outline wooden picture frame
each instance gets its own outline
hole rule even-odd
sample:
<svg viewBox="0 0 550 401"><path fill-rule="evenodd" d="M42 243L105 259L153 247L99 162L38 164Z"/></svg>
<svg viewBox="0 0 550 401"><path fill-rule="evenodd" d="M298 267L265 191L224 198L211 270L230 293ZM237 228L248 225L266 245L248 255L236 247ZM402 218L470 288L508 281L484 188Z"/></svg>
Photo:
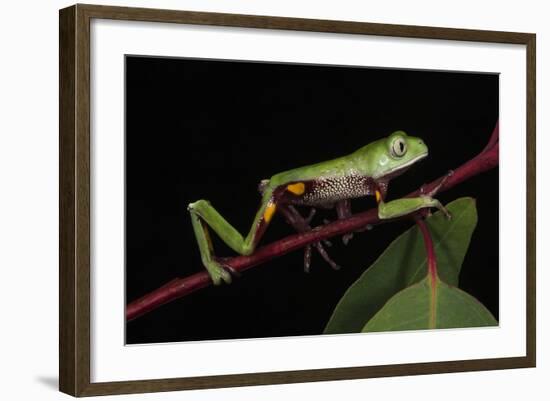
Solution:
<svg viewBox="0 0 550 401"><path fill-rule="evenodd" d="M87 5L80 4L60 10L59 22L60 34L60 264L59 388L62 392L75 396L86 396L209 388L381 377L469 371L534 367L536 359L535 266L536 227L535 222L535 39L535 34L337 21L133 8ZM109 382L91 382L90 283L90 177L91 173L90 158L90 23L94 19L101 19L248 28L333 33L458 41L466 41L524 45L526 49L526 111L527 176L526 257L526 356L511 357L387 365L270 372Z"/></svg>

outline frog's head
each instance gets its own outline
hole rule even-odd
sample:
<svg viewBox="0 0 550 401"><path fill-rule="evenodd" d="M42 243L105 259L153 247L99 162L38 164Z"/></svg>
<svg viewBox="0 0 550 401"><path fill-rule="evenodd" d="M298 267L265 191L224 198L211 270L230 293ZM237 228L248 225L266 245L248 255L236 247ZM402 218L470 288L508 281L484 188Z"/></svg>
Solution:
<svg viewBox="0 0 550 401"><path fill-rule="evenodd" d="M374 142L364 148L364 156L368 162L371 177L375 179L388 178L392 178L399 175L407 170L407 168L428 155L428 149L424 142L420 138L409 136L404 131L395 131L389 136Z"/></svg>

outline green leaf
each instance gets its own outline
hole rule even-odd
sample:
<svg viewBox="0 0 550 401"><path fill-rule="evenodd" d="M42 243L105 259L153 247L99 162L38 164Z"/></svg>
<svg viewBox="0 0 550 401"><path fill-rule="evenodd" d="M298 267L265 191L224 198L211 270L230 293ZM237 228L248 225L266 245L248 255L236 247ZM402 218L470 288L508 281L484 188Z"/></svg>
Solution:
<svg viewBox="0 0 550 401"><path fill-rule="evenodd" d="M374 315L395 294L407 287L422 280L427 275L426 254L422 235L415 225L394 240L380 256L359 278L346 292L337 305L325 329L324 334L334 334L359 332ZM471 237L477 223L477 213L474 198L460 198L448 204L447 208L452 213L452 220L447 220L440 211L429 217L426 221L432 237L439 267L438 271L442 280L452 285L458 285L458 279L463 260L469 245Z"/></svg>
<svg viewBox="0 0 550 401"><path fill-rule="evenodd" d="M374 315L363 328L362 332L431 329L495 326L499 324L489 311L478 301L474 297L459 289L436 279L434 289L430 284L430 278L426 276L424 280L405 289L392 297L380 311Z"/></svg>

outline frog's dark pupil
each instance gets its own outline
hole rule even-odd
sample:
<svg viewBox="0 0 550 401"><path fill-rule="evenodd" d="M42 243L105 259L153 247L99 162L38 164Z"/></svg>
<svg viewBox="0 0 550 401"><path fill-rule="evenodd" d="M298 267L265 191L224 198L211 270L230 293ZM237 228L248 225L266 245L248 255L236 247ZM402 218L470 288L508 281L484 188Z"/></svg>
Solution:
<svg viewBox="0 0 550 401"><path fill-rule="evenodd" d="M403 142L399 142L400 152L402 153L404 150L404 144Z"/></svg>

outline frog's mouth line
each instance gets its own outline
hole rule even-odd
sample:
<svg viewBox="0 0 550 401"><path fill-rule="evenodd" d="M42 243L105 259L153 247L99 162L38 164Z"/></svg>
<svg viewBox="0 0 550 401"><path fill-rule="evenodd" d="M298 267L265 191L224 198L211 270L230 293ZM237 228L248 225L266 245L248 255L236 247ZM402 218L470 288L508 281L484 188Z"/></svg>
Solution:
<svg viewBox="0 0 550 401"><path fill-rule="evenodd" d="M411 160L403 165L400 166L389 172L384 174L384 177L393 178L403 173L407 170L407 168L419 161L427 157L428 156L428 152L422 154ZM372 177L376 179L381 177Z"/></svg>
<svg viewBox="0 0 550 401"><path fill-rule="evenodd" d="M421 160L427 157L428 156L428 152L427 152L423 154L422 154L411 160L407 163L399 167L393 171L391 172L399 171L406 168L411 166L411 165L416 163L416 162Z"/></svg>

